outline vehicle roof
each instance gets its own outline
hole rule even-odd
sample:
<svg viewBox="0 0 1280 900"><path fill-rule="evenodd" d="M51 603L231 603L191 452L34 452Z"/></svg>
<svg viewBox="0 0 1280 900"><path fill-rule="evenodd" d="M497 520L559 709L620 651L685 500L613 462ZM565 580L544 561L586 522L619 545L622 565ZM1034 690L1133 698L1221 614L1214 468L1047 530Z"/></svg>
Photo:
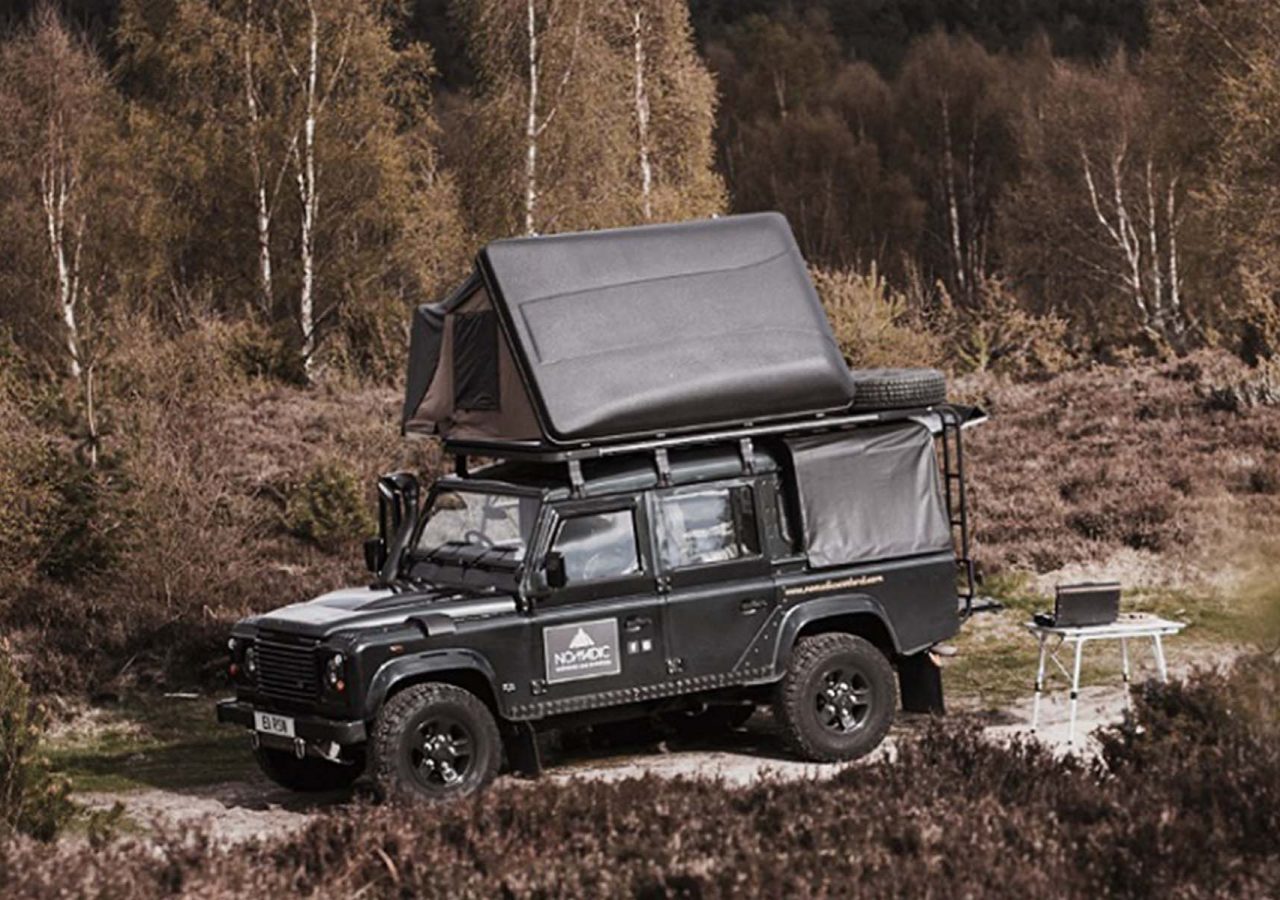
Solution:
<svg viewBox="0 0 1280 900"><path fill-rule="evenodd" d="M579 496L594 497L652 489L659 486L658 472L653 454L636 455L582 461L584 488ZM465 478L454 476L441 479L441 483L482 482L542 490L551 501L567 499L572 495L568 467L565 463L521 462L498 463L478 469ZM670 485L694 484L745 475L742 457L736 444L669 451ZM755 472L776 472L782 467L783 451L780 447L756 444L753 449L753 467Z"/></svg>

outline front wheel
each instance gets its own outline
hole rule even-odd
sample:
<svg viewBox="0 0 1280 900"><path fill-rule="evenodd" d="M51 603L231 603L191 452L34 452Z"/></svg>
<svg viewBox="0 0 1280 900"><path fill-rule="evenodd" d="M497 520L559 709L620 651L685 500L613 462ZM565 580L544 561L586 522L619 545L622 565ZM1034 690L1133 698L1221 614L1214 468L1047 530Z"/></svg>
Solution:
<svg viewBox="0 0 1280 900"><path fill-rule="evenodd" d="M856 759L869 753L880 744L893 721L896 708L895 680L892 668L883 653L865 639L843 633L830 633L803 638L796 643L788 670L777 690L775 711L786 741L797 754L808 761L827 762Z"/></svg>
<svg viewBox="0 0 1280 900"><path fill-rule="evenodd" d="M488 707L476 695L451 684L429 683L410 687L392 697L379 713L373 730L370 754L371 772L383 797L394 800L444 800L476 793L497 776L502 755L501 739L496 722Z"/></svg>
<svg viewBox="0 0 1280 900"><path fill-rule="evenodd" d="M255 758L262 772L273 782L292 791L308 793L338 790L350 787L362 775L363 767L357 764L346 765L309 757L298 758L290 752L262 747L254 749Z"/></svg>

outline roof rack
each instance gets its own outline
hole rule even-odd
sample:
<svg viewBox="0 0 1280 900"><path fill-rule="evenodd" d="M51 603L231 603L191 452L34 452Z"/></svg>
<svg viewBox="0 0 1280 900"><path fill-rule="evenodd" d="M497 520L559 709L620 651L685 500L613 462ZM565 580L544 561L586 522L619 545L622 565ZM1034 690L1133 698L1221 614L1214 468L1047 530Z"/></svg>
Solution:
<svg viewBox="0 0 1280 900"><path fill-rule="evenodd" d="M494 441L474 440L444 441L444 453L458 457L482 457L515 461L556 463L569 462L671 450L704 445L747 441L760 437L797 434L901 421L954 409L949 403L932 406L860 412L838 415L818 414L804 419L763 424L745 423L736 427L691 433L657 434L647 439L615 442L584 442L568 447L533 441Z"/></svg>

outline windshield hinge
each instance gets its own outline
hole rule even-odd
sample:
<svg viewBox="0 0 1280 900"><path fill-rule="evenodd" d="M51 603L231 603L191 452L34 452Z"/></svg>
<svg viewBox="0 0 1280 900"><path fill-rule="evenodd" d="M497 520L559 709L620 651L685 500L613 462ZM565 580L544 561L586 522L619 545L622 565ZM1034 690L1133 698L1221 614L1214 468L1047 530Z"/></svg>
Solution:
<svg viewBox="0 0 1280 900"><path fill-rule="evenodd" d="M742 462L744 472L749 475L755 474L756 470L754 459L754 446L751 437L742 437L739 443L739 450Z"/></svg>
<svg viewBox="0 0 1280 900"><path fill-rule="evenodd" d="M658 476L658 482L660 486L667 486L671 484L671 471L668 453L666 447L660 447L655 449L654 453Z"/></svg>
<svg viewBox="0 0 1280 900"><path fill-rule="evenodd" d="M581 496L584 492L585 486L585 482L582 469L581 461L577 459L570 459L568 462L569 475L572 495L576 497Z"/></svg>

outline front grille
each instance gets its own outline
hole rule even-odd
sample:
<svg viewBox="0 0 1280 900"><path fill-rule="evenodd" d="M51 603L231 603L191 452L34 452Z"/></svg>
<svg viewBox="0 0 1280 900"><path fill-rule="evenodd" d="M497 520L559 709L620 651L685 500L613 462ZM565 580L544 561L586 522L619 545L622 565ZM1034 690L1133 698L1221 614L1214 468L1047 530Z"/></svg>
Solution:
<svg viewBox="0 0 1280 900"><path fill-rule="evenodd" d="M263 637L256 642L257 660L257 671L256 680L259 691L265 696L286 701L311 701L316 699L320 692L320 681L315 641L300 643Z"/></svg>

